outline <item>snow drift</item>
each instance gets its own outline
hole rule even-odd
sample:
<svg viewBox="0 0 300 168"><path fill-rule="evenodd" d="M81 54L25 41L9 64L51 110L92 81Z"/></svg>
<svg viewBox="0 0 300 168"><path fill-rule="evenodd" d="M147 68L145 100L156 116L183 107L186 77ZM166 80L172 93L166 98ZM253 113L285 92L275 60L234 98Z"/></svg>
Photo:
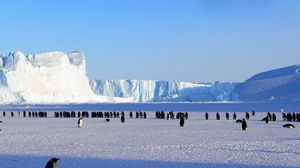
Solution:
<svg viewBox="0 0 300 168"><path fill-rule="evenodd" d="M117 101L123 101L123 99L114 100L115 98L102 97L95 94L91 89L89 85L89 80L86 74L86 69L85 58L83 54L79 52L72 52L68 53L58 52L52 52L30 55L25 56L22 52L18 51L18 52L9 53L8 55L0 58L0 103L37 103L41 104L64 103L81 103L94 102Z"/></svg>

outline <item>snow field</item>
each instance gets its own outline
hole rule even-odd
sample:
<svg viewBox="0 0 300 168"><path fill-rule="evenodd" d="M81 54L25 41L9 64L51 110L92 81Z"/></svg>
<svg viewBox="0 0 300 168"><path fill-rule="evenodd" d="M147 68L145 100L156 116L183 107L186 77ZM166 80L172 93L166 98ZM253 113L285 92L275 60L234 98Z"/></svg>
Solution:
<svg viewBox="0 0 300 168"><path fill-rule="evenodd" d="M0 159L1 167L10 168L27 168L44 167L47 161L52 157L60 157L59 167L157 167L251 167L299 167L300 163L300 131L297 123L292 123L297 127L293 129L288 129L281 127L285 122L281 122L281 113L277 113L277 121L266 124L260 120L267 113L256 113L255 117L250 116L247 131L242 131L241 124L236 124L230 112L230 120L225 120L225 113L220 113L221 117L220 121L215 120L215 113L209 113L209 121L204 120L204 113L189 113L189 117L183 128L179 127L179 120L154 119L155 113L147 113L148 119L129 119L129 112L125 112L126 119L125 123L121 123L119 118L113 119L108 124L104 118L84 118L82 128L77 128L77 118L25 118L17 116L13 118L9 117L0 117L4 123L0 126ZM239 118L243 118L246 113L236 113ZM48 116L52 116L48 111Z"/></svg>

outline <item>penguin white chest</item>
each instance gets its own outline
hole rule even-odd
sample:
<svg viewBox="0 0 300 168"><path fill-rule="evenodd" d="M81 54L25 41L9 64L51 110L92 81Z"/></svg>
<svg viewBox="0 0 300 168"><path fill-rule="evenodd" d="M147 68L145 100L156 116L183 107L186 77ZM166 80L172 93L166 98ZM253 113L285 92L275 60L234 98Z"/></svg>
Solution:
<svg viewBox="0 0 300 168"><path fill-rule="evenodd" d="M80 129L83 125L83 120L81 119L80 118L78 122L78 126Z"/></svg>

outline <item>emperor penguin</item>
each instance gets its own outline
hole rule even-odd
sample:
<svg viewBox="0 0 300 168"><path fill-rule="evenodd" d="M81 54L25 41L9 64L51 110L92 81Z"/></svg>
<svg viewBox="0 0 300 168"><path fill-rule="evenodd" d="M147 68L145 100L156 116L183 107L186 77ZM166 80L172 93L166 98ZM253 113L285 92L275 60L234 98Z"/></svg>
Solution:
<svg viewBox="0 0 300 168"><path fill-rule="evenodd" d="M80 129L83 125L83 118L81 116L78 120L78 126Z"/></svg>
<svg viewBox="0 0 300 168"><path fill-rule="evenodd" d="M294 128L296 127L292 124L291 124L287 123L289 124L284 124L283 127L286 128Z"/></svg>
<svg viewBox="0 0 300 168"><path fill-rule="evenodd" d="M180 118L180 127L183 127L184 125L184 117L182 115Z"/></svg>
<svg viewBox="0 0 300 168"><path fill-rule="evenodd" d="M60 159L58 158L51 158L47 163L45 167L46 168L58 168L58 162L56 162Z"/></svg>
<svg viewBox="0 0 300 168"><path fill-rule="evenodd" d="M247 130L247 123L243 117L242 124L242 130Z"/></svg>

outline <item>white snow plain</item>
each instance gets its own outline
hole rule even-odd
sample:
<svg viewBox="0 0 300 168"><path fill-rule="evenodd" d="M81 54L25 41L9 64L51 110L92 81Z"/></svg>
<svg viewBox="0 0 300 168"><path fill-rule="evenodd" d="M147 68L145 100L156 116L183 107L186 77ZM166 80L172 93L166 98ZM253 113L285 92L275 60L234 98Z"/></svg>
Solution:
<svg viewBox="0 0 300 168"><path fill-rule="evenodd" d="M277 121L266 124L260 120L267 113L258 113L248 121L248 131L242 131L241 124L236 124L230 112L231 120L225 120L225 113L221 113L221 120L217 121L214 112L209 113L209 120L204 120L204 113L189 113L189 118L185 123L185 127L179 127L179 120L155 119L155 112L147 113L148 119L130 119L127 111L125 114L127 120L122 124L119 119L113 119L108 123L102 118L84 118L82 129L77 127L77 118L53 118L53 114L48 111L48 118L24 118L17 115L13 118L8 116L0 118L4 123L0 125L1 130L0 135L0 167L7 168L43 168L51 157L59 157L59 167L63 168L126 167L144 167L148 168L159 167L170 167L181 168L190 167L213 168L219 167L232 168L244 167L249 168L300 167L300 130L297 123L292 123L297 126L294 130L281 127L285 122L281 121L281 114L277 113ZM245 113L237 113L238 118L243 118Z"/></svg>

